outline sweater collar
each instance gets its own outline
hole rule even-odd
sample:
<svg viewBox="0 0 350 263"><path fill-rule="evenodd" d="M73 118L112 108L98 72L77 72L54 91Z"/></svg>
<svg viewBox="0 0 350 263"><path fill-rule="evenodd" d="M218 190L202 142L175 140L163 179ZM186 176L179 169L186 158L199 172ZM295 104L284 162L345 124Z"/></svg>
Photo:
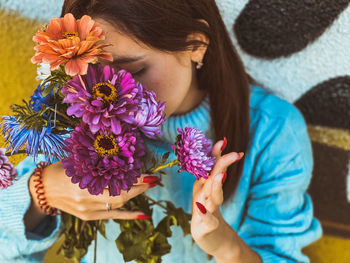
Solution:
<svg viewBox="0 0 350 263"><path fill-rule="evenodd" d="M210 129L211 124L210 123L211 118L210 113L209 96L207 95L201 102L199 105L189 112L179 115L172 115L168 117L165 121L160 127L160 129L163 133L163 135L157 135L157 138L161 141L172 144L174 144L178 135L177 128L185 129L183 128L187 127L193 127L201 130L209 138L211 138L211 133L212 129Z"/></svg>

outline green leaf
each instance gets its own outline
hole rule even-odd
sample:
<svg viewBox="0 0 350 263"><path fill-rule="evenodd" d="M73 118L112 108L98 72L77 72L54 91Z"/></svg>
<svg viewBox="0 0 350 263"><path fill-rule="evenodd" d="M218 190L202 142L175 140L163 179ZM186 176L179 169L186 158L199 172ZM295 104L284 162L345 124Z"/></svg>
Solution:
<svg viewBox="0 0 350 263"><path fill-rule="evenodd" d="M177 220L178 225L182 228L184 235L190 234L190 226L191 214L186 213L182 208L176 208L173 203L169 202L170 201L165 201L167 205L167 215L173 215Z"/></svg>
<svg viewBox="0 0 350 263"><path fill-rule="evenodd" d="M64 239L62 244L57 252L62 255L66 258L75 262L80 262L87 252L87 250L92 241L94 237L94 229L93 227L96 221L86 221L84 229L82 227L83 221L75 216L63 212L62 215L63 223L65 227L62 234ZM81 231L80 235L75 232L77 231Z"/></svg>
<svg viewBox="0 0 350 263"><path fill-rule="evenodd" d="M133 236L131 232L129 231L125 231L121 233L115 241L117 246L119 250L119 251L123 253L129 246L133 244Z"/></svg>
<svg viewBox="0 0 350 263"><path fill-rule="evenodd" d="M152 253L153 255L162 256L166 254L170 253L171 247L171 245L169 244L167 239L165 235L159 232L155 233L157 234L154 240L152 240Z"/></svg>
<svg viewBox="0 0 350 263"><path fill-rule="evenodd" d="M170 153L171 152L169 152L165 153L162 157L162 160L160 164L158 165L160 166L164 164L165 164L165 163L169 157Z"/></svg>
<svg viewBox="0 0 350 263"><path fill-rule="evenodd" d="M44 90L42 94L42 97L46 97L47 95L51 93L51 92L55 86L55 85L52 81Z"/></svg>
<svg viewBox="0 0 350 263"><path fill-rule="evenodd" d="M172 235L171 226L179 225L185 234L190 233L190 223L191 215L184 212L183 208L177 208L171 201L156 201L144 194L142 194L128 201L123 207L125 210L132 211L141 211L151 216L153 209L150 207L154 205L159 205L164 208L163 204L165 204L166 215L159 223L156 228L153 224L153 220L113 220L120 225L121 233L115 241L117 248L123 256L125 261L135 260L136 262L145 263L160 263L162 256L169 253L171 249L171 247L167 239ZM163 156L166 162L166 158Z"/></svg>
<svg viewBox="0 0 350 263"><path fill-rule="evenodd" d="M175 218L172 216L166 216L166 217L162 219L159 223L156 228L156 231L161 233L165 235L166 237L170 237L172 236L172 232L170 228L172 225L176 225L176 218Z"/></svg>
<svg viewBox="0 0 350 263"><path fill-rule="evenodd" d="M62 213L62 217L64 224L66 228L66 229L70 229L71 228L73 224L72 219L73 221L73 217L70 215L66 213Z"/></svg>
<svg viewBox="0 0 350 263"><path fill-rule="evenodd" d="M125 261L129 261L134 260L140 257L147 249L149 245L149 240L144 240L131 246L127 249L123 255L123 257Z"/></svg>

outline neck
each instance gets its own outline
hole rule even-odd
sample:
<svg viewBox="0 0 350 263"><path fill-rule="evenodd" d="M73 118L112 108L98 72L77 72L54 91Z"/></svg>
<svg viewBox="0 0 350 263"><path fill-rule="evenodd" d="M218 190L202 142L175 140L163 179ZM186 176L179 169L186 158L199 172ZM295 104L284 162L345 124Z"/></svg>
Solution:
<svg viewBox="0 0 350 263"><path fill-rule="evenodd" d="M190 88L185 98L181 104L181 107L179 108L172 114L173 116L182 115L191 111L197 107L203 100L206 97L207 93L205 90L200 90L199 88L198 81L197 77L192 77ZM197 70L193 69L192 76L196 76L196 71Z"/></svg>
<svg viewBox="0 0 350 263"><path fill-rule="evenodd" d="M200 105L200 104L206 96L207 94L207 92L202 90L193 90L193 91L188 93L185 98L181 105L181 107L175 111L172 115L172 116L176 116L185 114L192 111L194 109Z"/></svg>

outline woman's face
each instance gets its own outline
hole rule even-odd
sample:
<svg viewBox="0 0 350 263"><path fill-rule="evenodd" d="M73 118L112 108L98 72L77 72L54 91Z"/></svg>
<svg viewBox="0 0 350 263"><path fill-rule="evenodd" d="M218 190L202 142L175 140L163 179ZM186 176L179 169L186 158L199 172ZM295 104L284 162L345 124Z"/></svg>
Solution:
<svg viewBox="0 0 350 263"><path fill-rule="evenodd" d="M114 26L104 20L95 19L106 33L106 43L112 44L104 49L111 53L114 59L111 65L118 69L124 69L132 73L135 79L145 86L148 90L152 90L156 93L158 100L166 103L165 113L167 117L173 114L183 114L189 111L198 105L205 96L205 92L198 89L196 70L192 61L193 56L193 52L189 51L171 53L167 53L147 47L141 43L137 43L130 37L117 31Z"/></svg>

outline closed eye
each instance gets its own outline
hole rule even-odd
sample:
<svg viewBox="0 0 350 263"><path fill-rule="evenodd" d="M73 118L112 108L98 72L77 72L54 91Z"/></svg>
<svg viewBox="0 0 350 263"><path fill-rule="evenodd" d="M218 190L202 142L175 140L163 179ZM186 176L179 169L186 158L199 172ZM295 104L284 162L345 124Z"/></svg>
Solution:
<svg viewBox="0 0 350 263"><path fill-rule="evenodd" d="M132 73L132 75L137 76L139 76L145 72L145 68L142 69L134 73Z"/></svg>

